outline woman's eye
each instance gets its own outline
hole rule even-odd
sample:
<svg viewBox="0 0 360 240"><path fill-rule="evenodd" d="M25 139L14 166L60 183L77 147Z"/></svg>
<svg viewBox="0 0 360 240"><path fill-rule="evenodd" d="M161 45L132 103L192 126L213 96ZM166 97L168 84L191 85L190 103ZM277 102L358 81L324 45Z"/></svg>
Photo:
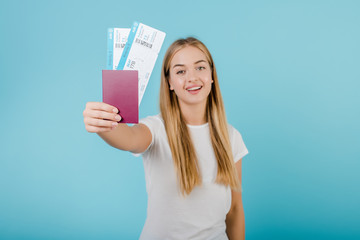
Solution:
<svg viewBox="0 0 360 240"><path fill-rule="evenodd" d="M204 70L206 68L202 66L201 66L197 68L200 70Z"/></svg>
<svg viewBox="0 0 360 240"><path fill-rule="evenodd" d="M175 73L177 74L182 74L186 71L182 70L180 70Z"/></svg>

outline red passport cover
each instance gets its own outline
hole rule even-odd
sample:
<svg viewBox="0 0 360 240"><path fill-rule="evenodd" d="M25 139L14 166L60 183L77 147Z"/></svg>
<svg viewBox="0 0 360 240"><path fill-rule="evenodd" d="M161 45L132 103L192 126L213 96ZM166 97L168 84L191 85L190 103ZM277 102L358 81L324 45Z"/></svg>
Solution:
<svg viewBox="0 0 360 240"><path fill-rule="evenodd" d="M119 113L122 118L121 123L138 123L139 116L138 109L138 71L130 70L102 70L103 101L105 103L109 104L118 108L119 109Z"/></svg>

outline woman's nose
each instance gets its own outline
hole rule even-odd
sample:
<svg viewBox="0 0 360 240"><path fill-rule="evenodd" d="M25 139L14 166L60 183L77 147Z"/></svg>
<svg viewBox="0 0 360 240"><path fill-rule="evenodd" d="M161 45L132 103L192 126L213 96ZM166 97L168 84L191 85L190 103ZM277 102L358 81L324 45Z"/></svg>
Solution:
<svg viewBox="0 0 360 240"><path fill-rule="evenodd" d="M187 79L189 81L195 81L197 78L197 73L195 69L193 70L188 70Z"/></svg>

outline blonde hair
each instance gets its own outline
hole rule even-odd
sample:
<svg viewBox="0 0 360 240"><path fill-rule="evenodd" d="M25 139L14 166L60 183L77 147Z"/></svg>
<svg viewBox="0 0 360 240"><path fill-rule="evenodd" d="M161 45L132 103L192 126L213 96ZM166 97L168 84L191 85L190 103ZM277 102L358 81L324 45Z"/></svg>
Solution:
<svg viewBox="0 0 360 240"><path fill-rule="evenodd" d="M233 159L226 118L222 97L220 91L216 69L211 55L208 49L202 42L195 38L189 37L190 38L176 40L168 49L164 57L161 75L160 98L160 110L164 123L178 179L180 190L183 195L190 194L194 187L202 184L201 177L199 170L199 165L195 151L188 129L181 112L177 96L174 91L170 90L169 80L170 74L170 64L173 57L178 51L188 46L196 47L204 53L211 68L212 73L213 85L207 100L206 109L206 120L208 123L211 139L212 146L217 160L217 173L216 182L230 187L234 190L239 190L240 185Z"/></svg>

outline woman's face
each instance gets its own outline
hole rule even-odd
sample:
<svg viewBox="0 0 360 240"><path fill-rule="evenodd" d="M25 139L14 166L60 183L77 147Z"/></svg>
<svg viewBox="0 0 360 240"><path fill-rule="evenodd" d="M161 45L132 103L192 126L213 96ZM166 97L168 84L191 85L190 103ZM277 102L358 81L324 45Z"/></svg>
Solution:
<svg viewBox="0 0 360 240"><path fill-rule="evenodd" d="M170 79L169 77L170 90L174 90L174 91L178 98L180 106L183 106L184 104L189 105L206 104L207 98L211 90L213 80L212 79L212 72L209 64L207 60L206 56L202 51L195 47L187 46L176 53L173 57L170 64Z"/></svg>

